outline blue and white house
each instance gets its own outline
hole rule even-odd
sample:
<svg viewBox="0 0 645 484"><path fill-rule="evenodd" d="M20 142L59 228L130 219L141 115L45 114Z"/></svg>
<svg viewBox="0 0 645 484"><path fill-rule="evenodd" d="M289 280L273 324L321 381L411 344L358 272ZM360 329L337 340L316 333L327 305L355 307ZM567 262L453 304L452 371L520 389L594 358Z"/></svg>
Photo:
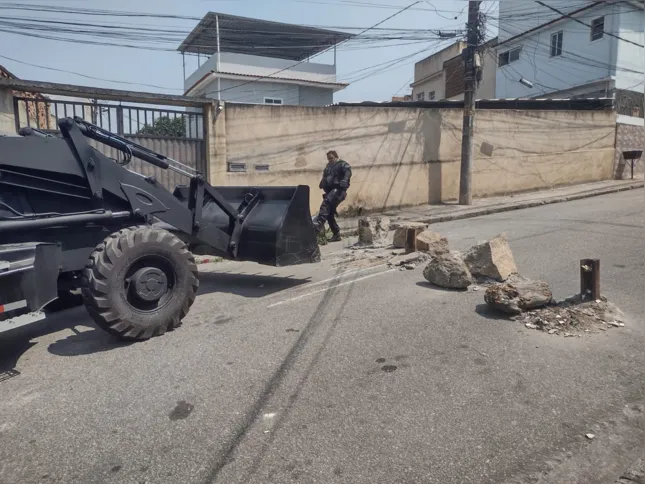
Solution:
<svg viewBox="0 0 645 484"><path fill-rule="evenodd" d="M336 72L336 45L352 38L352 34L317 28L242 17L221 13L209 12L199 23L178 48L182 55L197 55L199 67L193 72L187 74L184 60L184 86L186 95L206 97L231 102L257 104L315 106L332 105L334 93L347 87L347 83L338 82ZM318 61L322 52L334 61L325 63Z"/></svg>
<svg viewBox="0 0 645 484"><path fill-rule="evenodd" d="M545 97L556 98L590 97L615 97L618 114L643 118L643 98L645 74L644 28L645 24L644 2L609 0L602 1L566 0L535 2L509 1L499 1L499 33L496 51L488 53L497 57L496 98Z"/></svg>

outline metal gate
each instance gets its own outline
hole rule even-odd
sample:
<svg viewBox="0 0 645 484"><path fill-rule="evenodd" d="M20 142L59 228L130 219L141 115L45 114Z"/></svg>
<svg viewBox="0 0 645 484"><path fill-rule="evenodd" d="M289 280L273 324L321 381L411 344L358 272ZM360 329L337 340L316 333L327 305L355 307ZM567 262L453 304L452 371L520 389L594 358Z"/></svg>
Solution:
<svg viewBox="0 0 645 484"><path fill-rule="evenodd" d="M64 117L73 117L77 116L156 152L179 161L207 175L207 168L204 137L203 112L197 108L188 108L184 111L102 103L35 99L24 97L14 97L14 107L16 131L23 127L31 127L52 133L58 133L57 120ZM134 158L127 167L147 176L155 176L159 182L172 191L177 184L186 184L188 180L183 176L172 171L162 169ZM117 159L122 155L119 151L90 139L90 144L110 158Z"/></svg>

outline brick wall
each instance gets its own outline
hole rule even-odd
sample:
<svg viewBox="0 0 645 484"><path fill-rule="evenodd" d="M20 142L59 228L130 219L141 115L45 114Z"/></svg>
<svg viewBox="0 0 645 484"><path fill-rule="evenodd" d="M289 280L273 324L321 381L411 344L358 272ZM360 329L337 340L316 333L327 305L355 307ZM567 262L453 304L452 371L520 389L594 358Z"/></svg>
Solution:
<svg viewBox="0 0 645 484"><path fill-rule="evenodd" d="M643 118L645 114L643 111L644 100L644 96L643 92L639 92L617 89L615 93L616 113L623 115Z"/></svg>
<svg viewBox="0 0 645 484"><path fill-rule="evenodd" d="M625 162L622 156L622 151L641 149L645 149L645 127L625 124L617 124L616 127L615 179L627 179L631 177L631 164ZM642 157L634 167L634 173L642 174L644 171L645 159Z"/></svg>
<svg viewBox="0 0 645 484"><path fill-rule="evenodd" d="M27 111L32 125L34 125L37 118L39 127L47 129L48 128L53 129L56 127L51 125L50 116L49 114L50 108L48 103L38 102L27 102ZM31 99L35 101L41 101L48 100L48 98L40 94L15 91L13 91L13 96ZM15 76L1 66L0 67L0 77L12 79L16 79L16 76Z"/></svg>

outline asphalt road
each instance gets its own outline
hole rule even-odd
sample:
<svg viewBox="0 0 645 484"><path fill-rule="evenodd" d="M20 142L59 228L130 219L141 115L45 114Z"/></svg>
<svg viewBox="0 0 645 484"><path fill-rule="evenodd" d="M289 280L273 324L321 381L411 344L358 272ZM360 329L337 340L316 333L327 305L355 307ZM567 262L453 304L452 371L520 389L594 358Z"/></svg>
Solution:
<svg viewBox="0 0 645 484"><path fill-rule="evenodd" d="M463 249L477 241L506 231L522 275L549 281L557 298L574 294L578 288L578 261L583 258L601 258L602 292L628 314L627 327L581 338L552 337L484 312L482 292L445 292L424 285L420 268L405 272L359 263L339 263L340 243L326 246L323 264L280 269L229 263L202 265L201 294L181 329L134 346L119 344L95 327L80 308L65 312L41 327L0 339L0 370L16 369L21 373L0 383L0 483L184 483L443 483L614 482L642 452L643 352L643 189L608 196L436 225L435 229L448 237L452 248Z"/></svg>

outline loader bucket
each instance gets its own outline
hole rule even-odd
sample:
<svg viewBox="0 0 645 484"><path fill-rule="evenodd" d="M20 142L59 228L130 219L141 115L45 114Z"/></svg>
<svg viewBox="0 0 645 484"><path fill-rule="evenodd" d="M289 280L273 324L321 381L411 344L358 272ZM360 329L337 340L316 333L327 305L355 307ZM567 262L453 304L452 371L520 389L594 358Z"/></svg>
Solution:
<svg viewBox="0 0 645 484"><path fill-rule="evenodd" d="M0 245L0 333L11 330L45 317L41 310L58 296L57 286L60 262L60 247L54 244L34 242L30 243L8 244Z"/></svg>
<svg viewBox="0 0 645 484"><path fill-rule="evenodd" d="M234 207L239 207L245 198L251 191L259 193L259 201L248 216L242 228L236 260L252 261L262 264L276 266L286 266L320 262L320 253L309 207L309 186L285 187L264 187L213 187ZM220 229L230 233L229 218L214 201L206 199L202 216L205 223L213 224Z"/></svg>

